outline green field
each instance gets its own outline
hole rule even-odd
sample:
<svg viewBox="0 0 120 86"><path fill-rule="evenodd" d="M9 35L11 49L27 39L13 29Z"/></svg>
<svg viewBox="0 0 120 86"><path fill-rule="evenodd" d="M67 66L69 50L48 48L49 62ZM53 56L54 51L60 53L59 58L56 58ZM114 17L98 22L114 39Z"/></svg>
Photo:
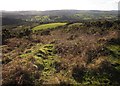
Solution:
<svg viewBox="0 0 120 86"><path fill-rule="evenodd" d="M55 28L59 26L62 26L68 23L51 23L49 24L44 24L37 26L32 29L33 31L40 30L45 30L49 28Z"/></svg>

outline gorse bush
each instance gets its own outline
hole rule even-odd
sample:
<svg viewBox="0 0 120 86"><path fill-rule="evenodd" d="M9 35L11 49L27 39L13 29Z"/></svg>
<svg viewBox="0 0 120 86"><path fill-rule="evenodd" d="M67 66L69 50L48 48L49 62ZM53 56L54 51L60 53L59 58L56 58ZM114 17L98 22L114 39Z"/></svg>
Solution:
<svg viewBox="0 0 120 86"><path fill-rule="evenodd" d="M9 30L5 28L3 28L2 31L2 41L3 43L1 44L5 44L5 40L11 37L10 30Z"/></svg>
<svg viewBox="0 0 120 86"><path fill-rule="evenodd" d="M17 29L12 32L15 34L15 37L21 37L19 38L26 36L30 36L31 32L32 34L32 29L31 31L30 27L24 27L20 28L15 28Z"/></svg>

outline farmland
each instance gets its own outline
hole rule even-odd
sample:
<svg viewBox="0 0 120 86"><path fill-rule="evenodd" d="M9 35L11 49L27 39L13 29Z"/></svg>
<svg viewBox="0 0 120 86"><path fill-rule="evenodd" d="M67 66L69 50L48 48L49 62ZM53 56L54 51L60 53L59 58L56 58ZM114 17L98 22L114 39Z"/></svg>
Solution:
<svg viewBox="0 0 120 86"><path fill-rule="evenodd" d="M33 31L39 30L43 30L55 28L61 26L65 25L67 23L51 23L49 24L44 24L37 26L33 28Z"/></svg>

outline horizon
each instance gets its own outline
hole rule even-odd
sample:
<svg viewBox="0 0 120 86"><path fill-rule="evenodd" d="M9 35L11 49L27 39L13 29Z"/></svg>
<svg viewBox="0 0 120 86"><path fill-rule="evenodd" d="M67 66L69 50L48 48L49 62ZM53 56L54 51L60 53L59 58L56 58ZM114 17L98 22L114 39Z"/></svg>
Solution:
<svg viewBox="0 0 120 86"><path fill-rule="evenodd" d="M42 1L36 0L12 0L8 1L10 0L5 0L1 1L2 4L0 6L0 10L11 11L42 11L57 10L94 10L107 11L118 10L118 4L119 0L100 0L102 1L98 0L91 0L93 1L86 0L82 1L84 0L62 0L58 1L54 0L46 0Z"/></svg>
<svg viewBox="0 0 120 86"><path fill-rule="evenodd" d="M36 12L43 11L72 11L70 10L77 11L119 11L117 10L83 10L71 9L60 9L56 10L52 9L54 10L1 10L0 11L5 12L22 12L23 11L23 12L27 11L31 12L29 11L38 11Z"/></svg>

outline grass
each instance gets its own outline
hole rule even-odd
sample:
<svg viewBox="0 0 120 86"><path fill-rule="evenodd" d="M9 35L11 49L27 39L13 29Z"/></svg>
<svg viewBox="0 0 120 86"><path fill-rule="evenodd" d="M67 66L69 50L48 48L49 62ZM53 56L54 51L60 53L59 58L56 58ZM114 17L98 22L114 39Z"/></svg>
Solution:
<svg viewBox="0 0 120 86"><path fill-rule="evenodd" d="M72 23L74 24L70 24L68 27L70 28L79 27L83 25L82 23Z"/></svg>
<svg viewBox="0 0 120 86"><path fill-rule="evenodd" d="M120 45L114 45L116 44L107 46L107 50L108 48L111 52L111 54L108 59L113 65L114 67L115 65L115 67L119 72L120 70L120 57L119 59L120 55Z"/></svg>
<svg viewBox="0 0 120 86"><path fill-rule="evenodd" d="M50 23L48 24L44 24L37 26L32 29L33 31L40 30L45 30L51 28L49 29L54 28L55 28L59 26L62 26L68 23Z"/></svg>
<svg viewBox="0 0 120 86"><path fill-rule="evenodd" d="M60 62L60 60L58 56L56 54L55 49L53 44L37 44L37 45L31 48L31 51L33 52L29 52L20 56L20 57L25 58L29 58L27 57L32 56L34 62L33 62L35 67L37 67L41 72L41 80L45 81L50 80L50 77L56 72L55 65L55 64Z"/></svg>
<svg viewBox="0 0 120 86"><path fill-rule="evenodd" d="M118 45L111 45L107 47L109 50L118 55L120 55L120 46Z"/></svg>

